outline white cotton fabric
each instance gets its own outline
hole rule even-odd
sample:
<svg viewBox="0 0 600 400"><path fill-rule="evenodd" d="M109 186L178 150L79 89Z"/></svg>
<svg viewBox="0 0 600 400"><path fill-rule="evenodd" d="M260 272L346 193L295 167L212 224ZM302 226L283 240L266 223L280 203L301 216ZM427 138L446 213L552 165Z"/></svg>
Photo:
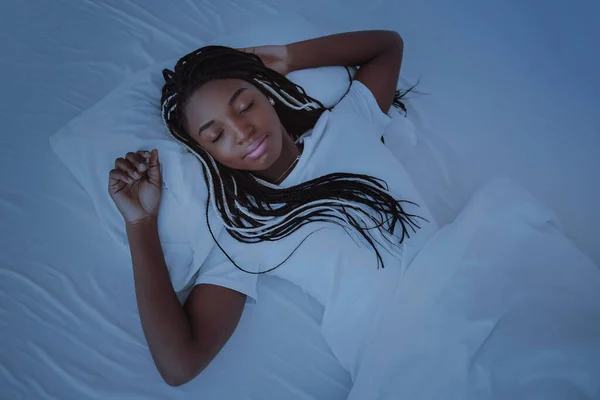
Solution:
<svg viewBox="0 0 600 400"><path fill-rule="evenodd" d="M406 268L429 236L437 230L437 225L402 166L380 140L391 119L382 112L370 90L359 81L354 81L348 93L333 110L324 112L313 129L303 136L304 149L298 164L280 186L288 187L335 172L359 173L383 179L396 199L413 201L421 207L403 203L406 213L419 215L430 222L418 221L422 228L415 233L409 230L410 235L399 248L401 256L392 254L380 247L380 251L385 267L378 269L376 254L366 242L356 241L341 227L332 223L318 222L308 224L283 240L248 245L237 243L226 232L222 236L224 248L240 267L256 272L267 270L294 254L281 266L269 273L296 284L325 307L321 330L333 352L344 367L352 374L356 369L356 359L371 322L383 308ZM200 272L198 282L219 284L254 297L255 276L238 270L230 263L225 262L209 270ZM399 223L394 234L401 236L401 227Z"/></svg>
<svg viewBox="0 0 600 400"><path fill-rule="evenodd" d="M214 245L209 253L207 258L200 268L196 279L189 287L190 291L195 285L202 284L208 284L217 285L237 291L246 295L248 303L255 303L257 298L257 275L250 274L242 271L235 267L219 247ZM242 245L232 238L227 231L223 229L217 239L219 243L233 260L244 260L245 257L246 245ZM240 261L245 266L246 262Z"/></svg>
<svg viewBox="0 0 600 400"><path fill-rule="evenodd" d="M483 400L506 399L583 400L600 398L600 270L558 230L555 214L517 184L506 178L494 180L478 191L456 220L440 229L427 243L412 263L374 327L361 356L358 373L353 376L353 388L347 400L377 399L382 400L411 399Z"/></svg>

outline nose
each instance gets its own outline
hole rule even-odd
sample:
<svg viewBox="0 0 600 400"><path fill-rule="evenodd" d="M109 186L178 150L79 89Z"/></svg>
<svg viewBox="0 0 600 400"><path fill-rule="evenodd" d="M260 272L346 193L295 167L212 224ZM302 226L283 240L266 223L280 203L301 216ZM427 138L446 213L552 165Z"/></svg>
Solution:
<svg viewBox="0 0 600 400"><path fill-rule="evenodd" d="M253 125L239 121L241 122L233 123L231 129L234 134L237 145L241 145L247 143L248 141L254 133L254 129Z"/></svg>

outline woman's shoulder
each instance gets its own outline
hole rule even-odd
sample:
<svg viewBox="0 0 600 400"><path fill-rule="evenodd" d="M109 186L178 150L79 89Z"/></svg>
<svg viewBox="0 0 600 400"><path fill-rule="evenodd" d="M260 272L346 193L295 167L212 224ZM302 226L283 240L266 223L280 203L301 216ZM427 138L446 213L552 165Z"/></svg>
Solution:
<svg viewBox="0 0 600 400"><path fill-rule="evenodd" d="M342 117L352 115L350 116L358 117L368 123L380 126L386 126L391 122L391 118L382 112L372 92L360 81L354 80L345 96L337 103L331 111L332 115Z"/></svg>

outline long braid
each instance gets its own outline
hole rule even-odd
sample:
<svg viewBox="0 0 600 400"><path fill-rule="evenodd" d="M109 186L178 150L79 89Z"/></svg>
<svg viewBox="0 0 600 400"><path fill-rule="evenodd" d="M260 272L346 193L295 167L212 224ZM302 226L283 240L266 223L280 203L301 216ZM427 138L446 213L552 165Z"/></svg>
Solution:
<svg viewBox="0 0 600 400"><path fill-rule="evenodd" d="M343 173L329 174L289 188L282 188L260 179L246 171L234 170L220 164L188 135L185 128L184 104L202 84L215 79L236 78L250 82L266 95L276 99L274 107L287 131L295 141L305 132L314 126L326 107L284 76L264 66L258 56L222 46L206 46L179 59L173 71L163 70L165 84L162 90L161 106L163 120L170 134L196 156L202 164L208 191L206 222L215 242L235 266L245 272L256 274L269 272L285 262L291 255L277 265L266 271L257 272L247 271L232 260L213 235L208 216L208 206L211 206L227 231L238 241L248 243L279 240L293 233L306 224L319 221L338 224L356 241L362 240L374 249L379 266L383 267L383 260L377 246L393 253L399 244L421 227L415 220L421 217L403 212L402 203L416 204L409 201L395 200L382 180L366 175ZM397 91L394 101L396 107L406 109L399 99L404 95ZM401 236L395 237L394 232L398 222L401 227Z"/></svg>

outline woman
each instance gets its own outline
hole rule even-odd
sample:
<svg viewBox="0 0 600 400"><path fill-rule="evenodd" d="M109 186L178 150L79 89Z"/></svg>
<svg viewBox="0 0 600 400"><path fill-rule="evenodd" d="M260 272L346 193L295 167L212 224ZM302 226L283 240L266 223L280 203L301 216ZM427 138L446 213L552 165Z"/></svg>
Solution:
<svg viewBox="0 0 600 400"><path fill-rule="evenodd" d="M321 327L325 338L340 362L353 376L360 362L360 350L376 317L409 263L436 226L405 171L379 140L389 119L386 114L392 105L401 106L396 88L403 54L403 41L397 33L389 31L364 31L333 35L281 46L265 46L238 50L215 46L205 47L180 59L173 71L166 70L161 103L164 121L170 134L198 156L204 167L210 203L224 224L224 233L214 239L218 246L203 265L200 276L183 307L179 303L171 285L157 231L157 217L162 189L158 151L130 153L116 161L109 180L109 193L125 219L133 263L136 294L144 333L158 370L168 385L180 385L194 378L210 363L232 334L240 318L247 297L256 299L256 274L269 272L294 282L326 307ZM291 71L332 65L359 66L349 91L331 111L283 76Z"/></svg>

